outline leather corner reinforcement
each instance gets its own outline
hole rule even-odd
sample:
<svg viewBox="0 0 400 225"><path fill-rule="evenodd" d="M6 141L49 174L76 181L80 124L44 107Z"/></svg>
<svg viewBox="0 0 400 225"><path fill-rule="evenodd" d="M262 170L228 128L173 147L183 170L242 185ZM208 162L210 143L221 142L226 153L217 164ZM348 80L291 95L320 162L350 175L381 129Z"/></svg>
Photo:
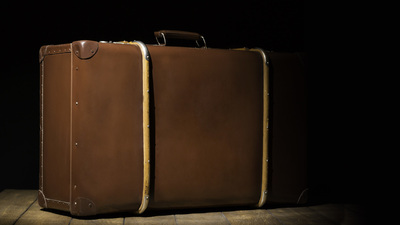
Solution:
<svg viewBox="0 0 400 225"><path fill-rule="evenodd" d="M98 42L94 41L84 40L80 41L76 41L72 43L72 46L73 52L78 58L83 59L89 59L92 57L97 53L99 46Z"/></svg>

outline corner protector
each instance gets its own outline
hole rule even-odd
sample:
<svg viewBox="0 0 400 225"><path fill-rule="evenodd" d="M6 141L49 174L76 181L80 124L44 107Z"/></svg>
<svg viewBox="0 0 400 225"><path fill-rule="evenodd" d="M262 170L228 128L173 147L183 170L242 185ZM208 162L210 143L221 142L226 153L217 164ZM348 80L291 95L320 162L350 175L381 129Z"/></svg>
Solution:
<svg viewBox="0 0 400 225"><path fill-rule="evenodd" d="M73 52L78 58L83 59L89 59L94 56L97 52L99 47L99 43L95 41L83 40L81 41L76 41L72 43L72 48Z"/></svg>
<svg viewBox="0 0 400 225"><path fill-rule="evenodd" d="M39 62L40 64L43 60L45 56L47 51L48 45L44 46L42 46L39 51Z"/></svg>
<svg viewBox="0 0 400 225"><path fill-rule="evenodd" d="M262 191L258 204L257 202L257 207L261 208L266 202L267 196L267 192L268 194L267 190L262 190Z"/></svg>
<svg viewBox="0 0 400 225"><path fill-rule="evenodd" d="M47 203L44 193L43 194L42 190L38 190L38 202L39 206L43 208L47 208Z"/></svg>
<svg viewBox="0 0 400 225"><path fill-rule="evenodd" d="M255 51L260 53L262 57L265 64L268 65L270 64L270 60L268 54L267 55L267 51L264 50L264 49L256 47L256 48L249 49L252 51Z"/></svg>
<svg viewBox="0 0 400 225"><path fill-rule="evenodd" d="M147 209L149 201L149 195L145 195L139 208L136 212L136 214L141 214Z"/></svg>
<svg viewBox="0 0 400 225"><path fill-rule="evenodd" d="M148 49L144 43L140 41L132 41L134 42L129 42L129 44L137 45L141 50L144 58L147 61L151 60L150 59L150 55Z"/></svg>
<svg viewBox="0 0 400 225"><path fill-rule="evenodd" d="M79 197L72 202L71 209L71 214L77 216L87 216L96 215L96 211L97 212L95 203L91 200L87 198Z"/></svg>

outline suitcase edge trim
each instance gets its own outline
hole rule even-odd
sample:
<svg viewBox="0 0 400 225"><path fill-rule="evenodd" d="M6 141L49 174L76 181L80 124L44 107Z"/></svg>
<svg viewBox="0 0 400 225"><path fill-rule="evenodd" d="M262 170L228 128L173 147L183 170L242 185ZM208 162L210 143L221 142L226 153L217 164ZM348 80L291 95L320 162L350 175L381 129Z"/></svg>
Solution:
<svg viewBox="0 0 400 225"><path fill-rule="evenodd" d="M143 189L141 205L140 206L136 213L139 214L143 213L148 207L150 191L150 84L149 80L150 74L150 67L149 62L150 58L148 49L144 43L139 41L135 41L128 43L139 47L142 53L142 87L143 101L142 105L143 111L143 164L144 168L143 173Z"/></svg>
<svg viewBox="0 0 400 225"><path fill-rule="evenodd" d="M265 203L267 198L267 194L268 190L267 191L268 179L267 180L268 172L268 144L269 122L269 117L268 113L269 107L269 85L268 81L269 77L269 62L266 54L264 50L260 48L253 48L249 51L254 51L259 53L263 60L263 145L262 168L262 180L260 198L258 204L257 202L257 207L262 207Z"/></svg>
<svg viewBox="0 0 400 225"><path fill-rule="evenodd" d="M231 50L248 51L258 52L261 56L263 61L263 136L262 141L263 139L262 168L262 176L261 189L260 198L255 207L262 207L266 203L268 190L267 191L268 183L268 144L269 122L269 113L268 115L269 109L269 61L267 55L263 49L259 48L254 48L248 49L250 48L236 48Z"/></svg>

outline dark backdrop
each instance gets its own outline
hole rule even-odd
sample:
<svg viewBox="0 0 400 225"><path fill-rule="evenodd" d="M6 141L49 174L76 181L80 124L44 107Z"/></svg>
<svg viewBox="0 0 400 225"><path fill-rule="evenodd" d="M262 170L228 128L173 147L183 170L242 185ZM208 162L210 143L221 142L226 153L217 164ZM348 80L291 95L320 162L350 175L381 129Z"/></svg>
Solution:
<svg viewBox="0 0 400 225"><path fill-rule="evenodd" d="M357 137L357 131L362 123L358 109L360 97L359 93L349 95L352 86L358 78L357 71L348 62L348 54L354 54L355 50L341 54L344 48L339 42L347 32L341 32L336 22L324 14L334 9L307 4L304 0L272 0L254 1L241 1L216 2L204 1L185 1L175 5L170 1L154 1L123 2L117 1L92 4L68 2L24 3L7 3L3 8L1 16L2 51L1 70L1 92L0 128L1 136L0 149L0 189L13 188L38 189L39 149L39 73L38 52L41 45L68 43L77 40L103 40L107 41L138 40L148 43L156 43L153 34L155 30L172 29L198 32L205 36L208 46L216 48L257 47L276 52L305 52L308 71L306 78L307 102L308 163L311 200L318 201L358 201L363 198L368 172L364 158L365 153L358 143L363 140Z"/></svg>

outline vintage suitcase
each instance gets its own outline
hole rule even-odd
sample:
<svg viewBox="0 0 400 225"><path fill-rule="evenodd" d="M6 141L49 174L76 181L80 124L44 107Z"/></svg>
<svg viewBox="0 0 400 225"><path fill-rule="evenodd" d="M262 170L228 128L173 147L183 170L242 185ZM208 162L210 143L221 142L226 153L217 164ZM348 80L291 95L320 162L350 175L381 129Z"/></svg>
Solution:
<svg viewBox="0 0 400 225"><path fill-rule="evenodd" d="M38 200L41 207L69 211L72 215L83 216L123 211L141 213L148 208L180 208L248 205L261 207L267 201L268 165L268 112L268 63L266 53L259 49L242 49L228 50L207 48L204 38L196 33L176 31L161 31L155 33L159 45L146 45L141 42L112 42L78 41L68 44L43 46L40 50L41 85L40 102L41 117L40 124L40 167ZM170 37L196 41L199 48L163 46Z"/></svg>

